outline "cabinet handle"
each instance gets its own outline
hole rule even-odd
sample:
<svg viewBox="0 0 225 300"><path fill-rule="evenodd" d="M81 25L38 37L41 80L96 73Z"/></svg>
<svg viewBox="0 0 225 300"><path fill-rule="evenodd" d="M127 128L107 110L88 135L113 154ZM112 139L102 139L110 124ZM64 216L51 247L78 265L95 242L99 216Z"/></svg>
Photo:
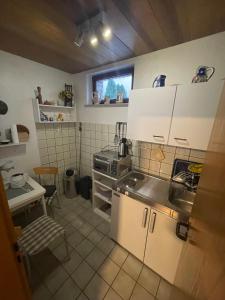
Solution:
<svg viewBox="0 0 225 300"><path fill-rule="evenodd" d="M158 135L153 135L154 138L160 138L164 139L164 136Z"/></svg>
<svg viewBox="0 0 225 300"><path fill-rule="evenodd" d="M183 141L187 141L189 139L185 138L178 138L176 137L173 139Z"/></svg>
<svg viewBox="0 0 225 300"><path fill-rule="evenodd" d="M149 231L152 233L153 233L155 225L156 217L156 213L154 212L153 211L150 221Z"/></svg>
<svg viewBox="0 0 225 300"><path fill-rule="evenodd" d="M143 214L142 225L145 229L146 226L148 213L148 208L145 208Z"/></svg>

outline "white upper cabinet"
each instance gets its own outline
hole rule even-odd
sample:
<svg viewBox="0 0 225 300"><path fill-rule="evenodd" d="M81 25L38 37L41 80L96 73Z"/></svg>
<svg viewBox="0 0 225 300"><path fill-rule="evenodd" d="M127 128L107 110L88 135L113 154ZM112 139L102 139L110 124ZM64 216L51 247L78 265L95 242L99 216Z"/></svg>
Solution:
<svg viewBox="0 0 225 300"><path fill-rule="evenodd" d="M156 143L167 144L168 140L172 114L176 90L176 86L167 86L169 87L156 88L140 89L132 90L130 96L128 111L128 137L132 139Z"/></svg>
<svg viewBox="0 0 225 300"><path fill-rule="evenodd" d="M212 82L193 84L178 86L177 91L174 108L169 139L169 145L188 148L206 150L208 145L213 124L221 94L223 83L223 81L212 81Z"/></svg>

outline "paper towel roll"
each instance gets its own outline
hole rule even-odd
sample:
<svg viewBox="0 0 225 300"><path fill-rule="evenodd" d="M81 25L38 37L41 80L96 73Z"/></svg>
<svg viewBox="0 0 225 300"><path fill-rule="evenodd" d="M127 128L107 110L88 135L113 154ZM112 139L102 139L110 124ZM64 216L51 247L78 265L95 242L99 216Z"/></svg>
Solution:
<svg viewBox="0 0 225 300"><path fill-rule="evenodd" d="M14 124L11 126L11 128L12 142L16 144L19 144L19 139L18 135L17 126L18 125Z"/></svg>

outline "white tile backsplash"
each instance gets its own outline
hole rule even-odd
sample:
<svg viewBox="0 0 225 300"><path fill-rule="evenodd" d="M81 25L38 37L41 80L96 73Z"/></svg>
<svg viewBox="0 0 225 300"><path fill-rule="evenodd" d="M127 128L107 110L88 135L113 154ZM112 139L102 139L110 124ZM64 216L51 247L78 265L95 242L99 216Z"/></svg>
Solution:
<svg viewBox="0 0 225 300"><path fill-rule="evenodd" d="M80 155L80 138L79 123L63 124L48 124L37 126L37 134L39 142L39 147L41 159L41 163L44 165L57 165L60 171L58 185L61 193L62 191L62 174L67 167L74 167L78 168L78 164ZM172 170L174 159L179 158L204 163L205 152L196 150L189 149L137 141L133 141L133 149L132 163L135 168L151 174L161 176L166 178L170 178ZM91 175L92 163L92 158L94 153L99 151L103 148L109 146L114 146L115 125L111 125L90 123L82 123L81 144L81 163L80 168L81 172L81 176L86 175ZM163 156L160 156L158 151L160 148L163 152Z"/></svg>

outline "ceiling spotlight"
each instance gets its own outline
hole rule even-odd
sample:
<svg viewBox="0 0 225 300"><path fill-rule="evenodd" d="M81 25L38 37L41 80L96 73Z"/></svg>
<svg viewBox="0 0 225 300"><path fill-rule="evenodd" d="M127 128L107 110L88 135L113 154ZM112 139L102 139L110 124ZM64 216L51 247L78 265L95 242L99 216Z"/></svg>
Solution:
<svg viewBox="0 0 225 300"><path fill-rule="evenodd" d="M97 36L93 35L94 36L91 36L90 40L90 44L94 47L96 47L98 44L98 40Z"/></svg>
<svg viewBox="0 0 225 300"><path fill-rule="evenodd" d="M105 27L102 32L102 35L105 40L110 40L111 36L112 36L112 32L110 27Z"/></svg>

